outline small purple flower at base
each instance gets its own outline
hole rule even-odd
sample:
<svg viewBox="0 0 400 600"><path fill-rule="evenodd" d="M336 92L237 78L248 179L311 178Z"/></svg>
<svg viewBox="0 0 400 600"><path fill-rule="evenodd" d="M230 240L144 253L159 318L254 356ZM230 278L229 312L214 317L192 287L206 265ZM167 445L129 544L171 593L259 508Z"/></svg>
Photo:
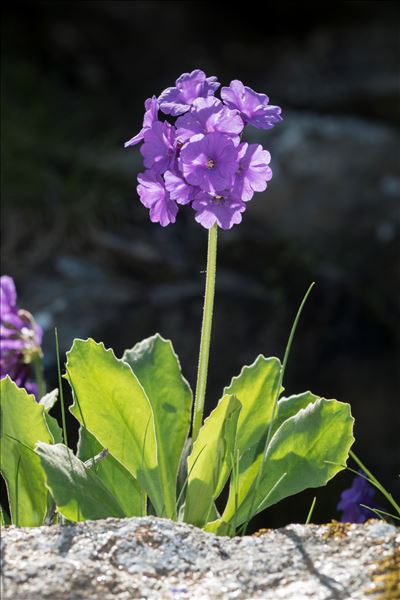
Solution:
<svg viewBox="0 0 400 600"><path fill-rule="evenodd" d="M176 81L176 86L168 88L161 93L158 99L160 108L166 114L176 116L180 115L188 111L196 98L203 97L204 98L213 95L220 85L216 80L216 77L207 77L203 71L197 69L189 73L183 73Z"/></svg>
<svg viewBox="0 0 400 600"><path fill-rule="evenodd" d="M196 197L192 204L192 208L196 211L195 220L209 230L216 222L219 227L226 230L231 229L233 225L241 223L242 215L246 208L246 204L239 199L232 196L230 192L219 195L212 195L201 191Z"/></svg>
<svg viewBox="0 0 400 600"><path fill-rule="evenodd" d="M158 102L156 96L151 97L153 98L148 98L145 102L145 109L146 109L143 121L143 125L141 131L136 135L126 142L125 141L124 147L126 148L137 144L143 140L145 132L152 127L153 123L157 121L158 111Z"/></svg>
<svg viewBox="0 0 400 600"><path fill-rule="evenodd" d="M177 133L177 137L180 141L185 142L194 135L201 133L204 134L215 132L223 133L233 141L235 145L238 145L244 126L243 121L238 111L229 109L218 99L212 96L207 98L197 98L193 103L191 111L178 118L176 122Z"/></svg>
<svg viewBox="0 0 400 600"><path fill-rule="evenodd" d="M143 205L150 210L150 220L155 223L159 223L164 227L172 223L175 223L178 210L177 204L171 199L169 194L165 187L165 183L161 176L153 171L149 170L138 175L138 182L137 191Z"/></svg>
<svg viewBox="0 0 400 600"><path fill-rule="evenodd" d="M221 96L225 104L232 109L238 109L244 121L259 129L270 129L282 120L280 107L269 105L269 98L264 94L258 93L237 80L231 82L229 87L223 87L221 90Z"/></svg>
<svg viewBox="0 0 400 600"><path fill-rule="evenodd" d="M238 152L232 141L223 134L219 133L211 133L206 135L199 134L194 136L182 147L178 163L181 171L186 181L192 185L200 187L203 191L214 194L220 191L231 187L233 183L238 164Z"/></svg>
<svg viewBox="0 0 400 600"><path fill-rule="evenodd" d="M173 167L176 158L175 135L175 128L167 122L156 121L144 134L144 143L139 150L144 158L144 164L146 168L151 169L158 174L160 174Z"/></svg>
<svg viewBox="0 0 400 600"><path fill-rule="evenodd" d="M7 374L19 387L25 387L29 393L33 393L37 398L37 390L36 385L31 379L31 363L36 357L41 355L42 330L29 312L18 308L14 281L8 276L1 276L0 281L0 301L1 313L0 336L0 378L4 378Z"/></svg>
<svg viewBox="0 0 400 600"><path fill-rule="evenodd" d="M193 200L200 189L187 183L179 171L178 172L166 171L164 174L165 186L170 195L170 198L179 204L184 205L189 203Z"/></svg>
<svg viewBox="0 0 400 600"><path fill-rule="evenodd" d="M233 194L247 202L253 197L254 193L264 191L267 187L267 182L271 180L272 176L272 171L269 166L270 158L270 153L263 149L261 145L244 143L239 146L239 166L233 187Z"/></svg>
<svg viewBox="0 0 400 600"><path fill-rule="evenodd" d="M373 512L359 505L363 504L372 508L376 508L375 498L376 492L375 488L362 476L358 476L354 478L352 486L342 492L340 501L337 506L337 509L342 512L341 522L363 523L373 516Z"/></svg>

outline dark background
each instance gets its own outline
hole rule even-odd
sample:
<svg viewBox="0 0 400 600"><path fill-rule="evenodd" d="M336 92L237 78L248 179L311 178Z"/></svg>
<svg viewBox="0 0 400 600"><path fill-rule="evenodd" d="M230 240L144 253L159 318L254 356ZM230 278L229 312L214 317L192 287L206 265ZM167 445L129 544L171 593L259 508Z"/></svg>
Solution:
<svg viewBox="0 0 400 600"><path fill-rule="evenodd" d="M123 143L140 129L145 99L171 85L181 73L200 67L226 85L235 78L270 96L271 103L283 106L284 121L271 132L252 131L252 137L271 151L274 176L266 193L255 195L240 226L220 235L215 314L208 389L209 411L231 378L259 354L282 356L295 312L311 280L316 282L296 335L284 384L288 394L307 390L350 403L356 420L356 452L391 491L399 490L400 293L399 42L399 5L394 2L259 3L149 2L13 2L3 2L2 39L2 271L16 278L20 305L31 310L45 329L44 348L48 380L56 386L53 326L58 325L63 354L75 337L93 336L118 352L157 331L173 341L187 377L194 388L201 317L207 233L195 223L190 209L181 211L176 225L164 229L149 222L147 212L136 197L136 174L142 167L138 148L123 150ZM260 517L257 526L275 526L305 520L314 490L281 503ZM314 521L322 522L338 516L335 508L341 490L351 482L349 473L341 473L325 488L318 491Z"/></svg>

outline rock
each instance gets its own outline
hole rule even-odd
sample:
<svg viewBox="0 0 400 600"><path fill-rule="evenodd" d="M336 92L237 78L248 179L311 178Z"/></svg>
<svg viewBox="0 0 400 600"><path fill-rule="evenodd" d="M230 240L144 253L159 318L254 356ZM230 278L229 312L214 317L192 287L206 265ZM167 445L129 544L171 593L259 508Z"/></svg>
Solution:
<svg viewBox="0 0 400 600"><path fill-rule="evenodd" d="M6 528L2 533L3 600L130 600L134 598L191 600L260 598L264 600L341 599L372 599L371 594L388 592L393 599L400 590L399 569L399 529L382 521L370 521L364 525L333 523L321 526L293 524L281 529L267 530L261 535L231 538L217 537L188 525L151 517L118 520L110 519L65 526L56 526L27 529Z"/></svg>
<svg viewBox="0 0 400 600"><path fill-rule="evenodd" d="M319 27L310 32L303 40L289 38L284 46L280 39L280 46L264 84L264 89L274 89L274 97L280 98L282 104L309 110L314 110L339 114L358 114L373 120L379 120L400 124L400 115L398 97L398 64L396 60L398 49L398 34L396 26L388 21L384 26L375 19L368 24L347 25L342 21L339 27L335 27L331 21L330 27Z"/></svg>
<svg viewBox="0 0 400 600"><path fill-rule="evenodd" d="M274 176L265 193L258 195L257 201L249 204L248 214L260 219L279 236L322 250L329 255L334 253L329 248L340 246L337 240L331 242L337 236L348 245L356 242L367 245L375 244L379 252L388 247L400 233L400 165L396 150L400 141L399 133L385 125L343 116L325 116L309 113L286 112L284 121L275 129L267 134L251 133L253 142L257 138L272 154L271 164Z"/></svg>

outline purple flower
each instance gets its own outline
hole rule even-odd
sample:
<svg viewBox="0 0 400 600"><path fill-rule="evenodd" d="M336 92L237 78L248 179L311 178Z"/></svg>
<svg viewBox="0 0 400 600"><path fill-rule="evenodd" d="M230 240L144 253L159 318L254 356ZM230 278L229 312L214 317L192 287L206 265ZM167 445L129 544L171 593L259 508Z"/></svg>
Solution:
<svg viewBox="0 0 400 600"><path fill-rule="evenodd" d="M0 281L0 308L2 317L6 314L10 313L16 310L16 301L17 301L15 285L13 279L8 276L1 276Z"/></svg>
<svg viewBox="0 0 400 600"><path fill-rule="evenodd" d="M36 384L31 380L31 368L30 364L36 357L41 355L42 330L29 312L18 308L14 280L8 276L1 276L0 281L0 302L1 312L0 335L0 378L4 378L7 374L19 387L25 387L29 393L37 394Z"/></svg>
<svg viewBox="0 0 400 600"><path fill-rule="evenodd" d="M151 169L158 174L161 174L172 167L176 158L175 137L175 128L167 122L156 121L152 125L144 134L144 144L141 146L140 151L144 158L144 164L146 168Z"/></svg>
<svg viewBox="0 0 400 600"><path fill-rule="evenodd" d="M129 141L125 142L124 147L126 148L134 145L138 143L144 139L144 135L147 130L150 129L153 124L157 119L158 113L158 102L156 96L151 97L153 98L148 98L145 102L145 111L142 128L139 133L130 139Z"/></svg>
<svg viewBox="0 0 400 600"><path fill-rule="evenodd" d="M271 129L274 125L282 120L280 107L269 105L269 98L264 94L256 92L239 81L235 80L231 82L229 87L223 87L221 90L221 96L226 105L233 109L238 109L244 121L259 129Z"/></svg>
<svg viewBox="0 0 400 600"><path fill-rule="evenodd" d="M193 209L196 211L195 220L209 230L216 222L221 229L231 229L234 224L239 224L242 219L242 213L246 208L246 204L239 199L235 198L229 191L219 195L212 195L201 191L196 197L192 204Z"/></svg>
<svg viewBox="0 0 400 600"><path fill-rule="evenodd" d="M211 95L209 98L197 98L193 103L191 111L178 118L176 122L177 132L177 138L182 142L184 142L194 135L201 133L205 134L215 132L223 133L232 139L236 146L239 142L244 125L238 110L231 110L224 105L221 101Z"/></svg>
<svg viewBox="0 0 400 600"><path fill-rule="evenodd" d="M138 182L137 191L141 201L145 207L150 209L150 220L164 227L171 223L175 223L178 210L177 204L171 199L169 194L165 187L164 181L160 175L150 170L148 170L138 175Z"/></svg>
<svg viewBox="0 0 400 600"><path fill-rule="evenodd" d="M177 79L175 87L169 87L161 93L158 99L161 111L167 114L178 116L188 111L196 98L212 96L218 88L220 84L216 81L216 77L207 77L203 71L197 69L189 73L184 73Z"/></svg>
<svg viewBox="0 0 400 600"><path fill-rule="evenodd" d="M167 171L164 174L165 186L170 195L170 198L179 204L183 205L187 204L193 200L195 196L200 190L200 189L187 183L179 171L175 172Z"/></svg>
<svg viewBox="0 0 400 600"><path fill-rule="evenodd" d="M267 186L267 182L272 178L272 171L269 166L270 158L269 152L263 149L261 145L244 143L239 146L239 167L236 176L233 188L233 194L245 201L250 201L255 192L260 192L265 190Z"/></svg>
<svg viewBox="0 0 400 600"><path fill-rule="evenodd" d="M175 86L169 87L161 93L158 99L154 96L146 100L143 126L140 132L126 143L126 147L144 141L140 149L146 171L139 175L137 188L141 201L150 211L150 219L164 226L175 222L179 205L191 204L195 211L195 219L208 229L214 223L227 230L241 221L246 202L252 199L255 192L264 191L273 174L269 166L270 155L261 145L241 143L241 138L245 124L251 124L258 128L269 129L282 120L280 107L269 105L268 96L256 92L235 80L221 91L222 100L213 96L221 84L213 77L207 77L203 71L197 69L189 73L184 73L176 81ZM163 121L159 120L159 110L172 117Z"/></svg>
<svg viewBox="0 0 400 600"><path fill-rule="evenodd" d="M374 500L376 493L375 489L363 476L358 476L354 478L352 486L342 492L337 508L342 514L341 521L345 522L362 523L369 519L372 515L371 511L359 505L362 504L375 508L376 504Z"/></svg>
<svg viewBox="0 0 400 600"><path fill-rule="evenodd" d="M181 171L186 181L192 185L199 186L202 190L213 194L220 191L231 187L233 183L238 164L238 152L232 141L223 134L219 133L211 133L206 135L199 134L194 136L182 147L178 163Z"/></svg>

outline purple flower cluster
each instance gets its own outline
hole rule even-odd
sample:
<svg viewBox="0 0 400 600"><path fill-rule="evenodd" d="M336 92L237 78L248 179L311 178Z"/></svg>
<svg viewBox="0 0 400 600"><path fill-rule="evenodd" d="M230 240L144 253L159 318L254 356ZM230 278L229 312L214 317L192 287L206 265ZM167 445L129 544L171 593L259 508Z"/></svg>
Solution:
<svg viewBox="0 0 400 600"><path fill-rule="evenodd" d="M1 379L7 375L20 387L25 387L28 392L37 396L37 386L31 379L31 361L41 353L42 330L29 312L22 309L18 309L15 285L13 279L8 276L0 276L0 309L1 313L0 334L0 349L1 353L0 362Z"/></svg>
<svg viewBox="0 0 400 600"><path fill-rule="evenodd" d="M363 523L372 517L373 513L369 510L360 505L363 504L372 508L376 508L377 506L375 501L376 489L361 475L354 478L351 487L343 491L340 498L340 501L337 506L337 509L342 512L342 516L341 521L346 522L359 523Z"/></svg>
<svg viewBox="0 0 400 600"><path fill-rule="evenodd" d="M270 168L270 154L259 145L240 142L245 125L251 125L260 129L269 129L282 120L280 107L269 105L269 98L264 94L258 93L236 80L221 89L221 100L214 95L220 85L214 77L207 77L203 71L195 70L179 76L175 86L165 89L158 98L154 96L146 100L143 127L138 134L125 143L125 148L143 141L140 151L144 160L145 172L138 175L138 194L143 205L149 209L151 221L164 226L174 223L180 205L190 204L195 212L195 219L207 229L216 224L225 230L240 222L247 203L256 192L264 191L273 174ZM173 124L168 120L159 121L159 111L175 119Z"/></svg>

